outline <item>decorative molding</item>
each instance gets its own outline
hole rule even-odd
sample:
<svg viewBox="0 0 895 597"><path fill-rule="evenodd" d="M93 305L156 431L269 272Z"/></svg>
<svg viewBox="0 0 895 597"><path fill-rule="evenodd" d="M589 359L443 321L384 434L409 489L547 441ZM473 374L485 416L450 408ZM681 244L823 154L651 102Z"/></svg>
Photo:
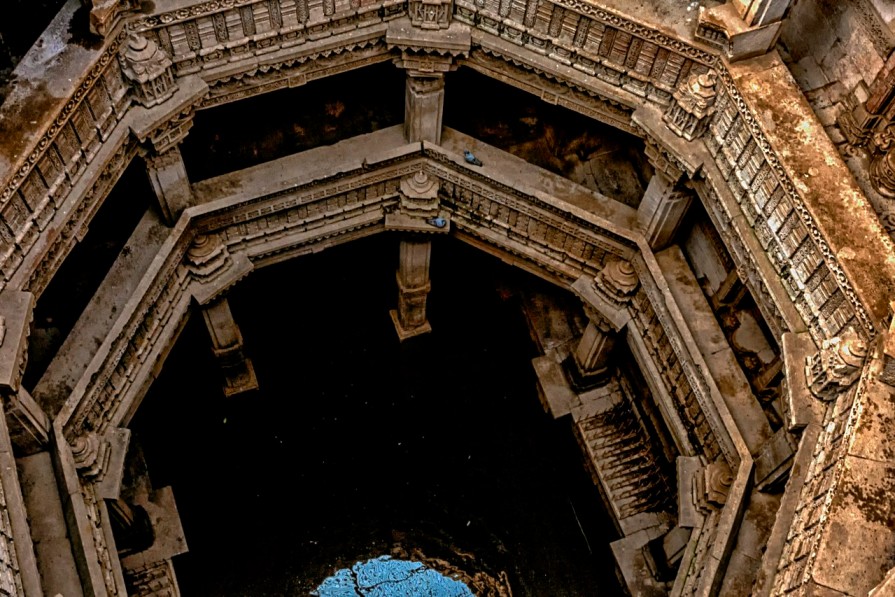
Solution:
<svg viewBox="0 0 895 597"><path fill-rule="evenodd" d="M717 71L727 93L734 102L740 115L775 175L781 187L789 198L794 209L805 226L812 241L820 251L827 266L833 274L839 287L852 307L860 326L859 333L869 341L878 333L866 309L860 300L824 236L794 185L767 138L758 120L749 108L729 72L723 67Z"/></svg>

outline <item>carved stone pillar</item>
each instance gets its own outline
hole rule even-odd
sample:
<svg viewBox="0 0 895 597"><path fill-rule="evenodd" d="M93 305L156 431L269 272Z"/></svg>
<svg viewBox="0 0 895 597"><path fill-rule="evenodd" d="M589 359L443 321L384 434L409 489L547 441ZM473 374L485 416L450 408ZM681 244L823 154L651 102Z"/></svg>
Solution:
<svg viewBox="0 0 895 597"><path fill-rule="evenodd" d="M399 293L397 310L389 311L400 340L402 341L432 331L426 316L426 299L430 290L429 273L429 265L431 250L431 241L410 237L400 242L399 255L399 266L396 275Z"/></svg>
<svg viewBox="0 0 895 597"><path fill-rule="evenodd" d="M468 56L471 46L471 36L468 26L450 22L451 0L412 0L409 4L409 19L395 19L389 22L386 34L386 42L390 49L400 49L400 57L394 59L394 63L407 71L404 132L407 142L427 141L440 144L444 95L444 73L457 69L456 59Z"/></svg>
<svg viewBox="0 0 895 597"><path fill-rule="evenodd" d="M606 264L593 280L583 277L573 283L572 290L582 299L589 322L576 348L563 364L572 389L579 393L603 382L608 371L608 366L618 335L630 319L629 306L630 300L639 284L639 280L631 263L623 260L614 260Z"/></svg>
<svg viewBox="0 0 895 597"><path fill-rule="evenodd" d="M638 222L651 248L657 250L664 248L671 244L692 201L692 192L677 181L669 178L667 174L657 171L650 181L643 198L638 208L637 215Z"/></svg>
<svg viewBox="0 0 895 597"><path fill-rule="evenodd" d="M224 374L224 392L227 397L244 392L257 389L258 385L252 362L244 353L243 337L234 319L226 298L219 298L202 307L202 313L212 341L214 355L218 361Z"/></svg>
<svg viewBox="0 0 895 597"><path fill-rule="evenodd" d="M438 144L441 138L442 122L444 99L444 78L442 73L430 73L426 74L412 70L408 70L406 83L404 132L406 141L411 142L428 141Z"/></svg>
<svg viewBox="0 0 895 597"><path fill-rule="evenodd" d="M145 156L145 160L150 181L156 194L161 212L164 220L169 226L175 223L184 209L194 204L194 199L191 187L181 153L177 144L160 153L151 152Z"/></svg>

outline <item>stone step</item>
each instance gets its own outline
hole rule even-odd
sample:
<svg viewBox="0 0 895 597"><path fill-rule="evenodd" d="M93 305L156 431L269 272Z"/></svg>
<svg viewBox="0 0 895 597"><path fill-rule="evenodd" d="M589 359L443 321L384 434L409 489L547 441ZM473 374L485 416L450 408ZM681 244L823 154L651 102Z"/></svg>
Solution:
<svg viewBox="0 0 895 597"><path fill-rule="evenodd" d="M573 410L576 432L583 449L587 455L595 477L598 481L620 524L623 520L645 512L670 511L674 505L674 495L668 482L661 470L658 458L653 452L647 435L615 379L609 385L601 389L597 404L582 405Z"/></svg>

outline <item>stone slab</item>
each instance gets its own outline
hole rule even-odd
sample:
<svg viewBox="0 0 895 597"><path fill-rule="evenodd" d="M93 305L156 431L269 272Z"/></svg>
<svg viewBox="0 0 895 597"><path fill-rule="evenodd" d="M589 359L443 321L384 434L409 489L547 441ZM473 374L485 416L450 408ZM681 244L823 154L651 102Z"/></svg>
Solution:
<svg viewBox="0 0 895 597"><path fill-rule="evenodd" d="M556 419L570 414L572 403L578 398L570 388L561 365L550 355L542 355L531 360L537 379L538 393L545 410Z"/></svg>
<svg viewBox="0 0 895 597"><path fill-rule="evenodd" d="M812 579L820 585L852 595L865 595L882 581L886 572L895 564L895 535L892 531L892 522L895 518L895 465L846 455L844 474L834 495L812 572Z"/></svg>
<svg viewBox="0 0 895 597"><path fill-rule="evenodd" d="M678 525L682 527L693 528L701 526L704 517L697 509L694 501L693 490L693 479L695 475L701 474L703 467L701 458L696 456L679 456L676 461L678 500Z"/></svg>
<svg viewBox="0 0 895 597"><path fill-rule="evenodd" d="M786 381L786 390L784 394L785 409L785 424L787 429L791 431L799 430L812 423L818 423L822 420L823 406L812 394L808 386L805 369L807 356L815 353L817 349L808 332L797 333L787 332L782 335L782 349L784 364L784 377Z"/></svg>

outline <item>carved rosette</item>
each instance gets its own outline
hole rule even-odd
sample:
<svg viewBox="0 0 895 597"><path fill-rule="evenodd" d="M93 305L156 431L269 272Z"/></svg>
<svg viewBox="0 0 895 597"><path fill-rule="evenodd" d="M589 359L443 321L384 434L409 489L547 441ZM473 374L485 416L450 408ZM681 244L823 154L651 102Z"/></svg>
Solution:
<svg viewBox="0 0 895 597"><path fill-rule="evenodd" d="M708 507L723 508L727 501L727 497L730 492L730 488L733 483L733 475L730 471L730 467L722 460L708 464L703 472L702 479L703 483L701 488L703 491L701 496Z"/></svg>
<svg viewBox="0 0 895 597"><path fill-rule="evenodd" d="M443 0L410 0L409 5L409 15L412 26L424 29L441 29L448 28L450 24L450 17L452 10L451 2Z"/></svg>
<svg viewBox="0 0 895 597"><path fill-rule="evenodd" d="M155 41L136 33L131 35L120 57L123 72L125 76L131 83L134 94L138 101L147 108L160 104L172 96L177 89L171 60Z"/></svg>
<svg viewBox="0 0 895 597"><path fill-rule="evenodd" d="M811 392L818 398L824 401L831 401L836 399L839 394L850 387L859 377L868 353L867 344L850 328L840 336L823 341L820 351L806 358L806 374Z"/></svg>
<svg viewBox="0 0 895 597"><path fill-rule="evenodd" d="M705 132L711 116L715 110L714 106L717 93L716 83L718 78L714 71L709 71L705 73L692 75L672 94L673 100L666 111L663 119L670 130L679 136L691 141L699 137Z"/></svg>

